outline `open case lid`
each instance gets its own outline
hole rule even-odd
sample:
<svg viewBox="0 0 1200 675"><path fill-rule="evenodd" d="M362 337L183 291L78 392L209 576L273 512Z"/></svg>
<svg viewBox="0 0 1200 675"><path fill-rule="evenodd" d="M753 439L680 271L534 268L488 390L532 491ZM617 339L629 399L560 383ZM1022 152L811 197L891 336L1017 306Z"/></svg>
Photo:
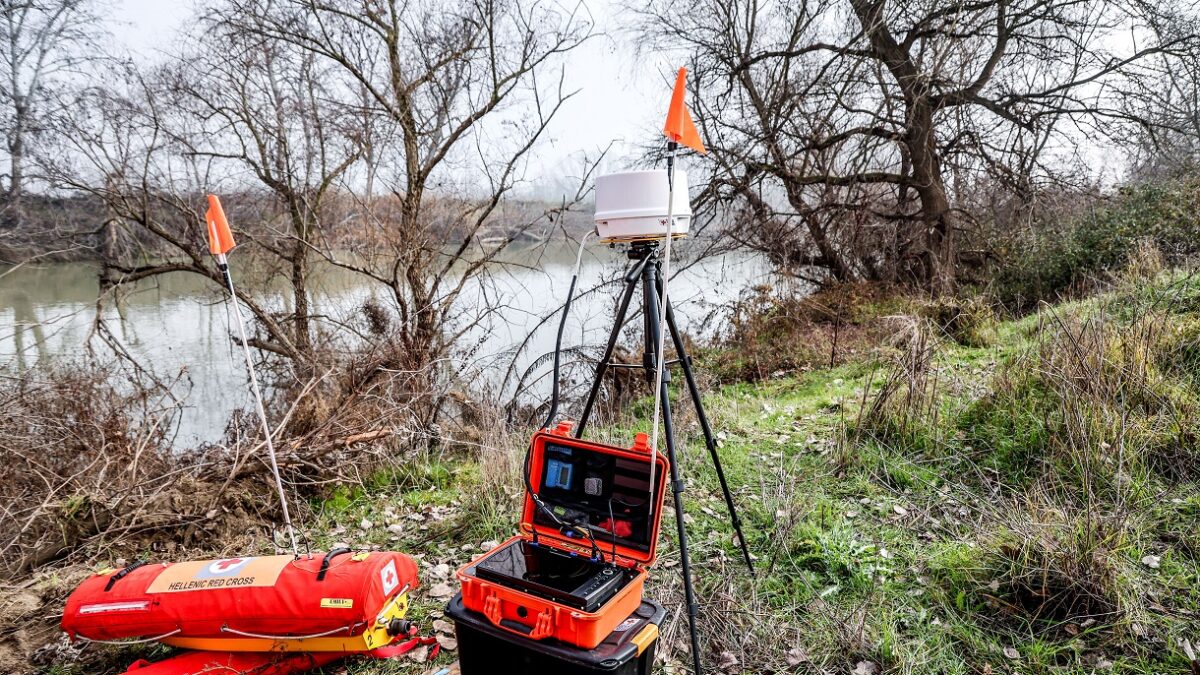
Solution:
<svg viewBox="0 0 1200 675"><path fill-rule="evenodd" d="M625 448L575 438L570 435L572 422L561 422L556 429L539 431L532 438L528 456L529 482L543 503L565 522L587 522L602 556L619 565L648 566L655 561L668 468L667 459L660 454L655 455L653 509L650 504L650 489L652 452L647 434L637 433L633 447ZM527 490L520 526L521 532L537 539L539 543L559 549L590 555L592 551L591 542L581 534L569 536L545 513L538 509Z"/></svg>

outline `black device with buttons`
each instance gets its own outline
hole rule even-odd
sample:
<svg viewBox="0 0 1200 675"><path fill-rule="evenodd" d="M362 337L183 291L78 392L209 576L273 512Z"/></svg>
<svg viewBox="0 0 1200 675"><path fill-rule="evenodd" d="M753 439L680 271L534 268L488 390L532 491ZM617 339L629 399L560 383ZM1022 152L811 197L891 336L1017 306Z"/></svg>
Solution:
<svg viewBox="0 0 1200 675"><path fill-rule="evenodd" d="M522 590L528 593L588 612L596 611L618 592L629 579L629 573L614 565L591 560L585 557L562 552L519 539L510 543L501 550L481 561L475 567L476 576Z"/></svg>

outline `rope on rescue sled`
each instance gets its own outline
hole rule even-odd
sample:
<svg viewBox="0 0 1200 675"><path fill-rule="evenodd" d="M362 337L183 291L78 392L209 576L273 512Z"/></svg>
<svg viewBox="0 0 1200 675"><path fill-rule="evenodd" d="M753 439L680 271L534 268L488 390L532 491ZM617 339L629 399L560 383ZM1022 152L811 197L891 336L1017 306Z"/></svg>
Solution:
<svg viewBox="0 0 1200 675"><path fill-rule="evenodd" d="M363 625L363 621L358 623L318 633L302 635L281 635L263 634L240 631L225 625L220 628L221 632L228 633L242 637L269 640L295 640L297 641L325 637L344 632L352 634L357 627Z"/></svg>
<svg viewBox="0 0 1200 675"><path fill-rule="evenodd" d="M108 640L100 639L94 639L78 634L74 638L89 643L111 645L135 645L156 642L180 633L183 630L178 628L164 634L152 637L136 639Z"/></svg>

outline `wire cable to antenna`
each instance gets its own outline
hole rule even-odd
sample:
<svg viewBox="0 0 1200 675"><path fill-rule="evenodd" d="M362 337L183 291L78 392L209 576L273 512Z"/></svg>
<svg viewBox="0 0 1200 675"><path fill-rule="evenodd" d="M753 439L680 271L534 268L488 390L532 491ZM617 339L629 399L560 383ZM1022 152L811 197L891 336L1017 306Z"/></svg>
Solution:
<svg viewBox="0 0 1200 675"><path fill-rule="evenodd" d="M584 235L580 242L575 266L568 290L557 332L554 354L552 377L552 389L550 410L541 428L550 429L557 413L560 397L560 371L562 343L569 312L581 267L582 256L588 239L595 231L590 231Z"/></svg>
<svg viewBox="0 0 1200 675"><path fill-rule="evenodd" d="M559 406L560 390L559 377L560 373L562 341L568 316L581 266L582 256L588 239L595 231L586 233L580 242L576 261L556 336L552 377L552 389L550 410L542 428L547 430L551 428ZM523 475L526 491L535 506L535 514L539 511L545 514L559 527L560 531L571 530L582 534L587 537L591 546L593 559L600 559L599 548L589 525L581 527L576 524L565 523L547 506L534 489L531 478L532 444L527 451L523 468ZM538 544L537 523L531 523L533 544Z"/></svg>

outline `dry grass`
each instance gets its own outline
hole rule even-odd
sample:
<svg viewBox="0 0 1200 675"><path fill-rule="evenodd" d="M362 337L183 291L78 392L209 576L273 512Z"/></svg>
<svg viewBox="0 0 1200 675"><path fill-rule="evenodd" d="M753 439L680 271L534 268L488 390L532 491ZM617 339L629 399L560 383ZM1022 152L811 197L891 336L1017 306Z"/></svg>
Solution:
<svg viewBox="0 0 1200 675"><path fill-rule="evenodd" d="M111 651L68 649L59 643L55 619L69 589L90 569L139 558L166 560L212 557L234 552L279 550L286 546L257 418L243 411L233 415L222 442L186 450L173 447L174 417L179 405L166 386L123 369L87 363L53 370L34 370L0 380L0 456L6 467L0 479L0 582L9 584L0 589L0 671L24 672L30 660L66 663L95 672L105 671ZM342 369L329 368L271 401L279 461L291 497L293 519L302 524L317 517L310 507L339 490L358 489L438 448L441 453L471 452L502 423L483 406L442 390L442 427L425 420L436 394L413 384L417 379L383 353L358 354ZM472 508L500 511L499 476L491 488L479 492ZM491 459L485 464L502 472L512 468Z"/></svg>
<svg viewBox="0 0 1200 675"><path fill-rule="evenodd" d="M175 468L169 454L169 435L175 403L158 389L136 385L120 388L115 371L66 368L50 373L27 373L0 381L0 453L6 466L0 484L3 514L0 520L0 557L8 574L20 574L62 558L84 542L180 524L161 520L162 501L188 474Z"/></svg>
<svg viewBox="0 0 1200 675"><path fill-rule="evenodd" d="M858 359L872 352L875 345L886 339L888 328L882 318L907 302L895 288L879 284L858 283L840 285L809 294L806 290L760 286L754 288L737 303L712 358L712 369L722 382L759 381L837 365Z"/></svg>
<svg viewBox="0 0 1200 675"><path fill-rule="evenodd" d="M1164 525L1163 505L1174 495L1195 495L1200 457L1196 444L1199 391L1185 369L1172 365L1179 350L1186 352L1198 288L1194 278L1173 276L1164 282L1160 264L1148 253L1137 257L1109 294L1075 305L1047 309L1008 330L1007 340L1021 344L990 379L980 396L965 402L940 365L972 353L913 329L852 432L898 456L933 468L945 484L938 493L988 495L974 506L979 522L971 537L972 544L933 569L957 597L956 606L964 620L1013 640L1036 635L1050 661L1065 658L1064 645L1085 634L1082 645L1093 654L1144 654L1148 648L1174 653L1186 636L1178 619L1195 613L1195 600L1171 592L1172 576L1157 571L1161 561L1187 552L1178 531ZM1178 561L1185 577L1194 562Z"/></svg>

